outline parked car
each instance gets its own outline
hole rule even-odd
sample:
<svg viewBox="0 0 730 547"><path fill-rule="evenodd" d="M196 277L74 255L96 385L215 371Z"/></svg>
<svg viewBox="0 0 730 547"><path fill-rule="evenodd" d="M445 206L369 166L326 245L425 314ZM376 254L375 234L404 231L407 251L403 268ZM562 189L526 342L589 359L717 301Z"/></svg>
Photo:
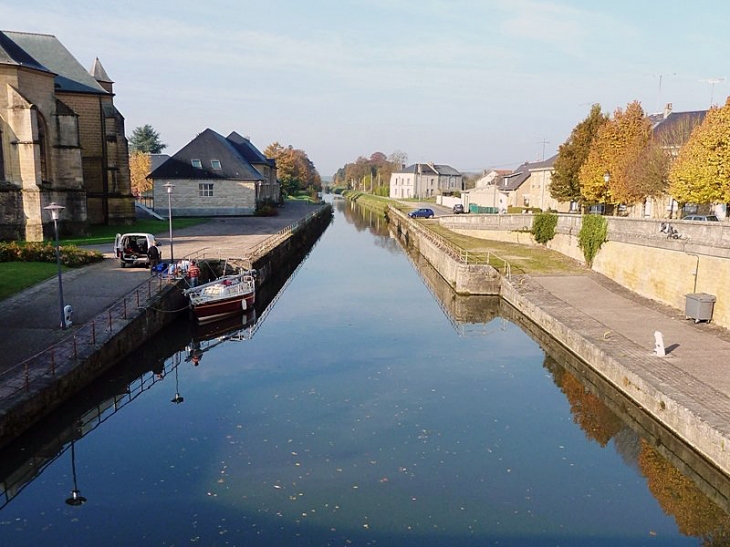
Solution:
<svg viewBox="0 0 730 547"><path fill-rule="evenodd" d="M146 267L149 263L147 252L152 245L158 245L154 235L147 233L126 233L116 235L113 250L114 254L120 261L121 267L140 265Z"/></svg>
<svg viewBox="0 0 730 547"><path fill-rule="evenodd" d="M719 220L717 216L713 215L688 215L681 220L699 221L703 221L718 222Z"/></svg>
<svg viewBox="0 0 730 547"><path fill-rule="evenodd" d="M463 204L458 203L453 206L453 213L456 214L461 214L465 213L465 210Z"/></svg>
<svg viewBox="0 0 730 547"><path fill-rule="evenodd" d="M434 217L434 211L429 208L420 208L415 210L408 213L408 216L412 218L430 218Z"/></svg>

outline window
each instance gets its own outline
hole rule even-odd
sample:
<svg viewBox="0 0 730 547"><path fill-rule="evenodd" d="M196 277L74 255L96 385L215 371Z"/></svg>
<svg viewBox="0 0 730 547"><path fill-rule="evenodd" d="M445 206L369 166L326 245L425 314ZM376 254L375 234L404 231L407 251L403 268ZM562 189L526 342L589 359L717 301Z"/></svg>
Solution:
<svg viewBox="0 0 730 547"><path fill-rule="evenodd" d="M212 197L213 195L213 184L211 183L200 183L199 186L199 197Z"/></svg>
<svg viewBox="0 0 730 547"><path fill-rule="evenodd" d="M213 170L220 170L222 169L220 160L216 159L212 159L211 162L211 166Z"/></svg>
<svg viewBox="0 0 730 547"><path fill-rule="evenodd" d="M202 169L202 163L200 159L191 159L191 165L196 168Z"/></svg>

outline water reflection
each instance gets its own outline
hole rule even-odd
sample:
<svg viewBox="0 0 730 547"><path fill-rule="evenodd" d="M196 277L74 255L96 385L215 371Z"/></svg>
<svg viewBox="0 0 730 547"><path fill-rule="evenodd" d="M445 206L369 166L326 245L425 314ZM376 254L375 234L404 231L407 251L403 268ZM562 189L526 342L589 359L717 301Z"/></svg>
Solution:
<svg viewBox="0 0 730 547"><path fill-rule="evenodd" d="M174 377L175 387L171 402L178 405L185 401L180 385L179 368L184 362L198 367L205 353L224 343L245 341L251 339L316 244L316 239L310 248L304 250L280 270L258 291L255 307L244 313L206 324L197 324L184 318L170 325L113 369L107 372L72 400L64 404L50 417L20 437L0 452L0 510L21 493L26 486L40 476L47 467L70 451L73 473L72 496L65 501L70 506L82 505L86 500L80 493L76 484L75 443L93 431L142 395L169 377Z"/></svg>
<svg viewBox="0 0 730 547"><path fill-rule="evenodd" d="M36 525L66 533L77 519L87 534L116 534L107 543L130 544L143 529L146 544L331 545L474 545L596 545L693 544L688 535L705 545L721 545L728 540L728 481L508 305L496 299L460 297L415 254L408 256L449 322L445 322L416 278L389 278L382 296L368 285L341 298L345 290L365 284L349 270L329 279L330 265L311 265L303 282L281 299L292 276L260 298L256 314L195 328L185 321L175 325L9 450L0 453L0 472L5 498L0 538L15 538L16 529L26 528L27 544L52 544ZM378 223L366 229L365 214L349 209L336 220L361 224L358 234L375 229L377 246L397 244ZM60 501L88 496L89 502L56 519L57 506L47 501L48 492ZM405 277L410 267L398 246L390 248L388 267ZM41 483L20 511L7 502L33 482ZM106 527L110 513L127 526ZM108 420L123 407L128 411L124 420ZM383 311L386 299L399 301ZM332 262L347 262L336 252ZM319 290L324 276L330 284Z"/></svg>

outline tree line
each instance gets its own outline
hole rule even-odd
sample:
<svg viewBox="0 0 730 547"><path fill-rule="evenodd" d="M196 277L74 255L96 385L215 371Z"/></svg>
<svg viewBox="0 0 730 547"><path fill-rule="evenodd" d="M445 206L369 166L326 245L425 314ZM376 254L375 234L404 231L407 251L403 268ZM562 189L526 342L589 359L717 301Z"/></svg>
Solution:
<svg viewBox="0 0 730 547"><path fill-rule="evenodd" d="M373 152L369 158L359 156L355 162L346 164L333 175L333 185L366 191L375 195L388 196L391 174L404 168L408 158L407 153L400 151L396 151L388 156L381 152Z"/></svg>
<svg viewBox="0 0 730 547"><path fill-rule="evenodd" d="M321 190L321 178L314 164L303 150L295 148L291 145L285 146L273 141L263 152L264 156L276 161L278 179L283 193L287 195L293 195L303 192L316 192ZM150 124L135 128L129 139L130 157L130 170L132 191L136 195L140 195L152 189L152 181L147 178L150 173L150 154L159 154L168 146L161 141L159 134Z"/></svg>
<svg viewBox="0 0 730 547"><path fill-rule="evenodd" d="M634 206L650 198L658 198L669 195L681 205L688 203L697 204L726 203L730 201L730 101L722 107L713 107L703 116L685 116L676 123L656 125L644 112L639 102L635 101L628 104L625 109L617 108L611 117L603 113L599 104L593 104L587 117L575 126L569 138L560 147L554 164L550 191L553 198L561 202L572 201L582 204L606 204L607 212L616 211L618 205Z"/></svg>

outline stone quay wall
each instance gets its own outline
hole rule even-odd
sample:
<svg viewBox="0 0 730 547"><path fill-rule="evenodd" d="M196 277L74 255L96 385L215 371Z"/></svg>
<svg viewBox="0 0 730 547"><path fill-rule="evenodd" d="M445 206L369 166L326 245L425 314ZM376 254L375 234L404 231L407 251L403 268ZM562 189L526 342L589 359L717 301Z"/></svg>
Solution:
<svg viewBox="0 0 730 547"><path fill-rule="evenodd" d="M595 258L592 268L635 293L678 309L684 309L687 294L706 293L716 296L712 321L725 328L730 328L730 291L726 280L730 278L730 223L681 221L616 217L605 217L608 223L608 237ZM534 216L530 215L469 215L444 216L439 219L442 225L458 233L478 238L512 242L529 245L537 245L530 233ZM583 253L578 246L578 236L583 222L580 215L559 214L555 238L545 246L584 263ZM679 235L677 239L669 238L661 230L662 222L669 222Z"/></svg>
<svg viewBox="0 0 730 547"><path fill-rule="evenodd" d="M54 355L54 374L45 376L33 382L28 389L19 390L14 396L0 400L0 447L7 445L14 439L88 385L105 371L110 369L166 326L188 311L187 300L181 293L187 285L181 280L168 283L138 306L126 306L123 320L115 319L115 330L102 340L98 335L93 342L88 338L78 337L74 341L75 352ZM286 272L291 273L303 260L331 221L332 215L331 204L322 207L302 220L272 236L252 250L254 265L260 272L258 283L266 288L266 284ZM94 320L104 325L110 312L104 311Z"/></svg>
<svg viewBox="0 0 730 547"><path fill-rule="evenodd" d="M392 207L388 209L387 216L393 230L399 239L407 246L411 246L417 249L420 253L440 274L451 286L458 295L491 295L498 296L500 292L500 273L487 263L479 263L479 260L472 261L469 256L450 246L447 241L443 240L426 229L416 220L410 218L402 212ZM471 258L485 259L484 256Z"/></svg>

